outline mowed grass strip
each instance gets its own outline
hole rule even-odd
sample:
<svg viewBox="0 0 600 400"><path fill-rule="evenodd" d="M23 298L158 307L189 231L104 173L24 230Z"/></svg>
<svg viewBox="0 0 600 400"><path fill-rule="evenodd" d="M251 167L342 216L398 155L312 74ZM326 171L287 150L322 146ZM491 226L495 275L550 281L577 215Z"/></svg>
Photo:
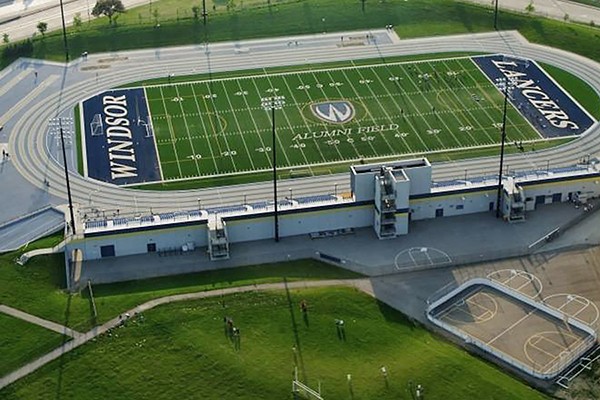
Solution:
<svg viewBox="0 0 600 400"><path fill-rule="evenodd" d="M93 286L98 313L98 319L93 319L92 307L87 289L72 295L65 290L64 254L35 257L23 266L17 265L14 261L21 253L15 252L0 255L0 304L11 306L45 319L67 326L80 332L86 332L96 324L100 324L139 304L154 298L169 295L236 286L280 281L284 277L291 281L298 280L333 279L354 278L360 275L313 260L301 260L285 263L267 264L143 280ZM33 243L28 248L51 247L63 239L58 235L53 235Z"/></svg>
<svg viewBox="0 0 600 400"><path fill-rule="evenodd" d="M291 399L291 381L296 360L301 380L316 388L320 382L324 399L345 399L351 397L346 375L351 373L353 399L412 399L408 389L409 382L423 384L428 398L461 399L479 398L492 399L542 399L546 397L487 363L444 341L406 320L401 314L368 296L347 288L292 290L288 297L284 291L256 292L161 306L83 346L0 392L4 399L42 398L49 393L59 398L199 399ZM227 315L240 330L239 346L227 335L224 319ZM344 319L344 339L336 330L335 319ZM308 314L303 317L298 304L304 299L308 305ZM388 370L387 384L379 369L383 366Z"/></svg>
<svg viewBox="0 0 600 400"><path fill-rule="evenodd" d="M71 339L62 335L39 326L5 314L0 313L0 376L3 376L32 360L50 351L59 346L65 341Z"/></svg>
<svg viewBox="0 0 600 400"><path fill-rule="evenodd" d="M163 173L166 180L194 179L213 176L244 174L269 170L272 164L271 156L274 145L279 156L278 167L285 169L311 168L332 163L346 163L419 153L475 148L498 143L501 118L502 95L469 58L450 59L340 67L253 75L173 84L146 86ZM317 118L311 110L312 103L350 101L356 114L352 120L333 123ZM539 140L540 136L511 105L508 115L508 138L514 141ZM275 96L282 98L285 103L282 108L275 111L276 139L273 144L271 110L263 108L265 100Z"/></svg>

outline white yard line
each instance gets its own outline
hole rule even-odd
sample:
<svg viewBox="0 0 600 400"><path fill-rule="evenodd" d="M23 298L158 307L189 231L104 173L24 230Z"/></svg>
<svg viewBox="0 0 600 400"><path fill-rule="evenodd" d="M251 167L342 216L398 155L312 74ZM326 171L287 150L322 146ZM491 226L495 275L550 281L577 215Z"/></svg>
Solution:
<svg viewBox="0 0 600 400"><path fill-rule="evenodd" d="M389 66L410 64L411 65L426 62L431 60L406 60L408 61L403 61L388 63L382 63L358 65L342 66L323 68L312 69L304 71L299 71L295 70L272 73L270 75L274 77L277 76L283 76L303 73L322 72L354 69L361 68L367 68L385 65L389 65ZM215 79L206 79L187 82L186 83L198 84L201 83L233 80L237 80L243 78L259 78L264 77L264 73L257 73L259 74L223 77ZM486 56L490 54L482 54L476 55L461 56L444 58L435 58L434 61L443 61L464 59L468 59L479 56ZM149 85L144 86L149 88L169 86L172 84L164 83L159 84ZM138 87L129 87L133 89Z"/></svg>
<svg viewBox="0 0 600 400"><path fill-rule="evenodd" d="M474 82L478 91L481 92L486 99L489 103L494 105L494 109L502 111L502 105L497 105L490 96L488 92L479 83L473 75L469 71L466 67L464 70L466 75L470 80ZM479 72L481 74L489 81L495 89L500 92L503 98L504 94L500 91L496 85L475 62L471 58L471 62ZM518 131L519 129L515 123L508 117L509 108L507 111L507 118L506 122L507 128L510 124L513 130ZM503 121L497 121L488 113L486 108L482 108L485 114L488 118L492 125L500 123ZM491 143L498 143L498 139L491 136L486 129L485 134L489 139ZM461 85L465 86L464 82L460 81ZM508 107L512 107L509 101ZM500 133L500 128L498 130Z"/></svg>
<svg viewBox="0 0 600 400"><path fill-rule="evenodd" d="M211 143L211 139L203 117L204 115L198 102L198 96L195 91L194 87L195 83L191 83L190 86L191 87L199 117L201 123L211 156L216 173L220 173L218 165L216 161L215 154Z"/></svg>
<svg viewBox="0 0 600 400"><path fill-rule="evenodd" d="M150 107L147 94L145 88L143 88L146 101L146 105L148 114L148 122L147 122L150 126L151 131L155 149L159 170L161 181L165 180L164 179L161 160L160 158L160 154L158 149L158 145L156 137L154 133L154 129L153 124Z"/></svg>
<svg viewBox="0 0 600 400"><path fill-rule="evenodd" d="M228 140L227 139L227 135L224 134L224 132L218 132L213 125L214 136L217 140L217 144L219 142L218 137L222 134L225 144L227 150L225 151L231 160L233 168L234 168L234 172L239 172ZM215 98L212 96L213 94L211 85L214 83L211 81L206 82L208 93L210 97L209 99L212 105L212 107L215 117L217 123L219 123L219 109L215 103ZM203 97L205 104L207 103L206 99L207 98ZM224 155L222 151L221 156ZM211 126L212 124L212 118L211 120Z"/></svg>
<svg viewBox="0 0 600 400"><path fill-rule="evenodd" d="M202 174L201 173L198 161L195 157L196 153L190 131L185 114L185 111L183 107L183 99L180 95L178 87L180 85L174 85L176 92L177 97L182 100L178 101L182 114L183 120L187 135L192 151L192 157L195 164L198 176Z"/></svg>
<svg viewBox="0 0 600 400"><path fill-rule="evenodd" d="M404 111L402 107L396 99L394 94L389 90L386 84L382 79L379 74L375 74L377 79L388 95L390 100L394 102L395 105L398 110L402 110L401 115L402 122L406 122L410 127L414 133L425 149L429 149L426 144L417 133L416 129L410 120L404 115ZM400 138L404 143L409 153L414 151L411 147L408 141L404 137L400 136ZM396 87L401 91L401 88L398 83L395 83ZM389 70L386 65L388 74L392 74Z"/></svg>
<svg viewBox="0 0 600 400"><path fill-rule="evenodd" d="M377 125L376 119L375 119L366 106L362 103L362 98L355 88L353 83L347 74L345 69L342 72L344 78L355 95L356 101L359 102L364 109L365 113L371 121L372 125ZM368 134L365 132L363 132L362 137L366 139L364 141L368 144L372 151L375 156L380 156L379 153L372 143L372 141L368 140ZM343 98L345 98L338 87L337 89L338 95ZM358 131L360 131L360 128L364 125L357 121L358 127ZM327 74L331 77L329 70ZM359 158L364 158L363 156Z"/></svg>
<svg viewBox="0 0 600 400"><path fill-rule="evenodd" d="M286 152L285 147L281 141L280 135L275 135L277 142L282 150L288 166L292 165ZM294 132L293 126L290 122L287 114L283 106L280 111L283 115L285 119L287 125L292 133ZM270 77L265 71L265 76L271 88L274 88ZM256 79L252 79L252 83L253 82L258 94L260 95L260 91L256 83ZM269 113L269 118L271 118L271 113ZM275 142L273 145L274 146L278 145ZM274 112L277 113L278 109Z"/></svg>
<svg viewBox="0 0 600 400"><path fill-rule="evenodd" d="M485 133L486 129L481 123L478 118L475 118L467 109L467 108L455 91L448 83L445 76L441 76L436 70L436 74L437 78L435 82L445 86L447 90L443 90L437 93L450 93L448 99L457 110L450 113L457 121L460 127L472 126L473 120ZM470 131L465 129L465 130L456 134L460 134L462 133L467 135L470 139L474 148L480 144L472 134ZM449 66L444 62L441 67L448 70ZM427 63L432 69L437 69L431 63ZM459 115L463 117L465 121L461 121ZM453 101L451 97L455 97Z"/></svg>
<svg viewBox="0 0 600 400"><path fill-rule="evenodd" d="M323 154L319 144L315 137L313 137L312 140L316 149L319 153L322 159L324 160L326 159ZM309 98L311 103L314 103L316 101L311 94L311 92L307 91L307 95ZM303 80L301 75L305 74L298 74L298 78L303 86L308 84ZM328 130L327 125L323 122L321 122L320 125L323 130ZM316 77L313 73L312 75L315 80L315 84L309 86L311 86L312 89L313 85L316 89L316 82L318 82ZM353 146L358 157L359 154L354 145ZM322 88L320 90L325 96L325 94ZM345 157L341 157L342 161ZM312 129L309 130L312 131Z"/></svg>
<svg viewBox="0 0 600 400"><path fill-rule="evenodd" d="M173 129L173 128L166 104L162 88L161 86L160 90L161 98L165 112L165 114L170 135L172 140L172 144L175 155L179 173L179 176L183 177L183 175L177 152L176 145L177 138Z"/></svg>
<svg viewBox="0 0 600 400"><path fill-rule="evenodd" d="M248 110L248 114L249 114L253 124L255 133L257 136L263 148L269 147L264 141L260 133L261 129L256 121L252 112L246 96L242 96L244 97L244 102ZM270 156L270 152L266 151L262 153L266 158L270 166L272 166L272 161ZM261 98L260 91L258 87L254 81L254 79L251 79L252 82L256 91L256 94L259 99ZM239 91L243 91L240 80L237 80ZM273 143L270 145L274 146L277 144Z"/></svg>
<svg viewBox="0 0 600 400"><path fill-rule="evenodd" d="M252 168L254 171L255 167L252 155L247 144L244 136L243 129L240 124L234 112L233 116L240 136L241 136L243 144L245 149ZM225 82L221 82L222 87L231 110L234 108L229 95L228 90L224 83Z"/></svg>
<svg viewBox="0 0 600 400"><path fill-rule="evenodd" d="M417 91L419 91L418 85L415 84L409 73L403 69L399 69L402 73L408 80L412 86ZM437 134L433 134L429 135L434 137L440 145L440 149L433 149L438 150L446 151L448 150ZM412 100L410 95L404 96L416 112L418 108ZM427 118L424 118L422 114L417 115L423 120L425 124L429 129L434 128L430 124ZM418 131L415 132L419 135ZM426 147L429 148L429 146Z"/></svg>
<svg viewBox="0 0 600 400"><path fill-rule="evenodd" d="M440 118L434 105L430 101L427 96L428 89L424 89L423 98L428 105L428 107L432 110L431 114L436 117L436 120L441 122L444 127L448 133L454 140L458 146L462 146L462 142L456 137L452 129L446 124L446 120L444 118ZM418 70L415 64L415 69L418 73L423 74L420 70ZM447 142L444 147L448 148ZM409 74L409 78L412 82L412 76L411 78ZM433 85L429 81L430 86ZM436 133L436 137L440 137ZM439 132L442 133L444 132Z"/></svg>
<svg viewBox="0 0 600 400"><path fill-rule="evenodd" d="M370 84L366 84L367 88L374 98L376 102L379 106L383 112L390 124L391 123L396 123L387 111L385 106L381 103L379 95L378 96L372 88ZM397 154L397 152L387 139L384 133L379 133L379 135L390 149L390 154ZM364 76L360 71L362 70L357 67L356 71L363 80ZM368 70L376 74L372 68ZM354 90L354 85L352 85L352 86Z"/></svg>
<svg viewBox="0 0 600 400"><path fill-rule="evenodd" d="M295 103L299 103L298 102L294 94L293 89L289 84L288 80L284 80L285 84L291 95L294 100ZM304 159L306 164L309 164L308 158L307 158L305 153L302 147L298 147L298 149ZM307 130L307 132L311 132L313 130L312 129L309 125L304 117L305 116L301 116L304 123L304 125ZM307 91L306 93L307 97L311 97L310 96ZM301 83L302 81L299 76L298 79L299 79ZM299 144L303 142L299 142L295 144L301 145ZM302 113L302 110L299 110L299 113ZM314 140L316 143L316 139L313 138L313 142ZM301 84L304 85L304 83ZM312 170L311 173L312 175Z"/></svg>

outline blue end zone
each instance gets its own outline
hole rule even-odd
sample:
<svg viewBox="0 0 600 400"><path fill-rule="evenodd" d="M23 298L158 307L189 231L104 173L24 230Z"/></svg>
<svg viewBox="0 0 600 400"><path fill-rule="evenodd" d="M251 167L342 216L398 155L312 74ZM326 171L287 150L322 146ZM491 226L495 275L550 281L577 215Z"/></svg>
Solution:
<svg viewBox="0 0 600 400"><path fill-rule="evenodd" d="M84 101L82 105L83 114L82 118L87 166L87 175L92 178L118 185L133 184L145 182L161 181L160 167L153 132L144 90L140 88L107 91Z"/></svg>
<svg viewBox="0 0 600 400"><path fill-rule="evenodd" d="M569 136L582 134L595 123L594 119L581 107L533 61L500 55L472 57L473 60L489 78L493 83L498 78L516 79L516 85L512 92L511 102L520 112L538 131L545 138Z"/></svg>

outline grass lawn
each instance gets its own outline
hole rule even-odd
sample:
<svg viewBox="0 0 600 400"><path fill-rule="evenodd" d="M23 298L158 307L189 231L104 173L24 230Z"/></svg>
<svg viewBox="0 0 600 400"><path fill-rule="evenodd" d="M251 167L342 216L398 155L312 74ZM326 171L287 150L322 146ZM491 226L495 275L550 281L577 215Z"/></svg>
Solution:
<svg viewBox="0 0 600 400"><path fill-rule="evenodd" d="M5 304L35 315L70 327L84 333L97 323L102 323L130 308L153 298L174 294L259 283L280 281L284 276L291 280L350 278L356 278L357 274L313 260L305 260L283 263L236 268L145 280L95 286L93 288L99 315L97 321L93 320L88 291L84 290L81 294L68 295L65 291L64 262L64 254L34 257L23 267L12 262L19 254L15 252L0 256L0 304ZM44 244L52 243L57 238L53 236L40 241ZM39 241L33 243L29 248L37 248Z"/></svg>
<svg viewBox="0 0 600 400"><path fill-rule="evenodd" d="M0 313L0 353L2 354L0 365L0 376L3 376L32 360L60 346L67 337L34 324Z"/></svg>
<svg viewBox="0 0 600 400"><path fill-rule="evenodd" d="M105 17L80 26L69 28L69 52L75 55L85 51L92 53L131 49L169 46L251 38L374 28L381 28L391 23L402 38L488 31L492 30L493 18L492 9L471 4L444 0L423 0L417 1L389 0L378 2L367 2L364 13L358 0L299 0L282 3L273 1L274 6L251 7L250 1L232 11L224 12L224 1L215 12L209 9L209 22L206 29L201 22L176 12L175 18L168 12L159 11L160 28L155 28L155 18L149 19L150 7L156 8L157 2L130 10L126 14L119 17L117 26L109 27ZM531 41L546 44L571 51L600 61L600 46L596 45L600 31L593 27L502 11L499 20L499 28L504 29L517 29ZM32 48L25 46L20 55L58 60L64 60L61 32L55 31L34 39ZM0 65L5 66L14 59L14 52L4 52ZM169 5L170 10L178 9Z"/></svg>
<svg viewBox="0 0 600 400"><path fill-rule="evenodd" d="M570 95L578 101L580 105L586 109L590 114L598 120L600 120L600 103L598 95L591 86L581 79L566 71L551 65L543 63L541 65L547 73L563 87L567 90Z"/></svg>
<svg viewBox="0 0 600 400"><path fill-rule="evenodd" d="M542 399L547 398L488 363L474 357L408 321L399 313L367 296L346 288L332 288L325 290L314 289L286 292L257 292L162 306L127 324L70 353L0 392L3 400L44 398L49 393L60 398L88 398L171 399L175 397L190 399L291 399L291 382L295 359L299 366L299 378L315 388L320 381L324 399L410 399L409 382L423 385L428 399ZM227 337L223 320L228 315L240 330L239 348ZM336 332L335 319L345 320L345 341ZM309 309L306 321L301 315L298 304L303 298L307 301ZM383 365L388 371L387 385L380 371ZM352 375L352 397L346 377L347 373Z"/></svg>

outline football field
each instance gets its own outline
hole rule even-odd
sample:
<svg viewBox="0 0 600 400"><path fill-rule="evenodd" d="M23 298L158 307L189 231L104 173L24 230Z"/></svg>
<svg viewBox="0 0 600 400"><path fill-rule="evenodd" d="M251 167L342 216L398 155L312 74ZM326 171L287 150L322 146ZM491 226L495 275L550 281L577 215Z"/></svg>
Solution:
<svg viewBox="0 0 600 400"><path fill-rule="evenodd" d="M274 73L257 73L253 75L144 87L159 158L160 171L163 181L248 173L270 169L272 165L272 147L276 146L278 168L311 173L311 168L338 163L348 163L494 145L499 143L502 118L503 95L469 57L437 60L365 65L349 64L343 67L306 69L294 72ZM543 139L510 103L507 118L507 134L509 142ZM272 106L275 106L276 144L272 139Z"/></svg>

